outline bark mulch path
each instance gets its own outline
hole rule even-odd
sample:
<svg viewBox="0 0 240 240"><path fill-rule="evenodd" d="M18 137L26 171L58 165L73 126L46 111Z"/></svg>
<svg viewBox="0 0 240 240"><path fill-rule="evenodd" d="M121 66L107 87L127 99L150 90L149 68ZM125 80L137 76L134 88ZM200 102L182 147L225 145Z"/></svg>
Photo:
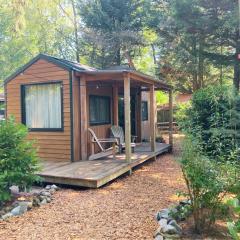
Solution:
<svg viewBox="0 0 240 240"><path fill-rule="evenodd" d="M6 222L0 222L0 239L5 240L11 239L32 240L63 240L100 240L109 239L113 240L130 239L138 240L149 239L153 239L153 234L158 226L153 216L157 211L176 203L178 199L176 195L177 191L185 190L185 185L178 165L171 154L166 154L161 156L155 161L149 163L134 171L132 175L123 177L116 180L112 183L98 190L62 189L55 194L55 198L51 203L28 212L19 217L15 217Z"/></svg>

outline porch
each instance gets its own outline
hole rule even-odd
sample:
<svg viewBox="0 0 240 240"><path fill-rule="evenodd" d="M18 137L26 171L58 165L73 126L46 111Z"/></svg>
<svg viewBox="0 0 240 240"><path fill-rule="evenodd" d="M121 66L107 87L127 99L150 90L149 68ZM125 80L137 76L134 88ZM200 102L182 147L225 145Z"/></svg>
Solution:
<svg viewBox="0 0 240 240"><path fill-rule="evenodd" d="M45 182L49 182L84 187L98 188L118 177L126 173L131 174L133 168L151 159L156 159L157 156L172 149L173 144L172 127L172 87L164 82L132 70L98 70L96 71L89 71L75 72L72 76L72 162L66 161L52 162L48 161L43 162L43 170L39 175L43 177ZM123 154L117 154L115 159L112 155L92 161L89 160L91 156L103 152L108 146L103 146L99 147L92 139L89 133L89 128L91 128L96 136L101 139L106 139L110 137L110 128L114 125L124 128L125 150ZM158 91L163 91L169 94L170 117L169 128L168 144L156 142L156 98L155 93ZM132 141L131 136L133 135L137 136L135 150L133 153L131 146ZM144 102L148 104L147 114L143 115L142 103ZM146 94L147 98L143 99Z"/></svg>
<svg viewBox="0 0 240 240"><path fill-rule="evenodd" d="M131 148L132 136L136 136L136 143L141 145L142 141L149 141L150 151L154 153L157 152L155 141L157 136L156 127L156 91L163 91L169 95L170 116L169 127L169 145L173 146L172 129L172 87L164 82L130 69L124 69L120 70L103 70L76 72L72 79L72 83L73 89L72 94L73 116L73 126L72 131L73 135L72 162L89 160L89 156L91 156L102 151L106 146L99 147L96 143L93 142L88 130L90 127L99 139L106 139L110 137L110 130L112 126L120 126L124 131L125 149L124 160L131 164L132 158L132 150Z"/></svg>
<svg viewBox="0 0 240 240"><path fill-rule="evenodd" d="M80 161L72 163L68 161L55 162L51 161L43 161L43 170L38 174L43 178L45 182L49 182L59 184L64 184L82 187L98 188L104 185L122 175L126 173L130 173L132 169L149 160L154 159L161 154L168 152L171 148L170 144L160 143L155 143L156 148L154 152L151 151L151 147L149 143L143 143L136 146L135 153L131 153L131 161L126 162L125 158L125 154L117 154L115 159L111 156L102 159L91 161Z"/></svg>

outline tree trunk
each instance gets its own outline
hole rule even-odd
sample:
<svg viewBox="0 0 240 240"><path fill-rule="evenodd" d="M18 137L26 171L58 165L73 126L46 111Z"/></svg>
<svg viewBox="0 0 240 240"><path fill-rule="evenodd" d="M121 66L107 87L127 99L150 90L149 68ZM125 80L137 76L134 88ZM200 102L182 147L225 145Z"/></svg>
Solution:
<svg viewBox="0 0 240 240"><path fill-rule="evenodd" d="M194 64L193 69L192 75L193 83L192 81L193 91L194 91L198 90L199 86L198 88L198 81L197 66L198 68L197 63L198 63L197 50L197 44L196 39L194 36L192 44L193 60L193 66Z"/></svg>
<svg viewBox="0 0 240 240"><path fill-rule="evenodd" d="M220 69L220 80L219 78L220 81L219 82L222 87L223 83L223 65L221 62ZM220 52L222 56L223 53L223 46L221 43L221 45Z"/></svg>
<svg viewBox="0 0 240 240"><path fill-rule="evenodd" d="M240 52L240 45L239 41L237 41L236 54L235 53L234 66L234 75L233 84L235 88L235 89L238 93L239 90L240 76L240 60L238 60L238 55Z"/></svg>
<svg viewBox="0 0 240 240"><path fill-rule="evenodd" d="M198 62L198 88L202 88L203 87L204 75L204 58L203 54L204 48L204 40L202 37L199 41L199 45Z"/></svg>
<svg viewBox="0 0 240 240"><path fill-rule="evenodd" d="M130 57L130 53L128 49L124 47L123 50L123 54L127 60L128 62L128 66L133 69L136 69L131 56Z"/></svg>
<svg viewBox="0 0 240 240"><path fill-rule="evenodd" d="M115 61L116 59L116 63L117 65L121 65L121 50L119 46L119 49L117 51Z"/></svg>
<svg viewBox="0 0 240 240"><path fill-rule="evenodd" d="M156 55L155 47L154 44L151 44L152 51L154 64L155 66L157 64Z"/></svg>
<svg viewBox="0 0 240 240"><path fill-rule="evenodd" d="M80 62L80 50L79 46L78 31L77 16L75 4L74 0L71 0L72 8L73 12L73 16L74 30L75 42L75 46L76 52L75 50L76 60L79 64Z"/></svg>

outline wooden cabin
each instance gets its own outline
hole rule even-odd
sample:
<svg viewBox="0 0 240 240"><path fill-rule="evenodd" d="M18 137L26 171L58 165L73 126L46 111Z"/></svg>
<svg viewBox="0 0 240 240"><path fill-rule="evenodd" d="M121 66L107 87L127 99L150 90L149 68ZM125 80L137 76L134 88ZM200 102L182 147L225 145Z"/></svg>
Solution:
<svg viewBox="0 0 240 240"><path fill-rule="evenodd" d="M41 53L5 80L6 117L13 115L17 122L25 124L29 129L29 138L35 140L40 159L50 164L56 164L58 167L64 163L81 162L88 160L91 153L91 138L88 130L89 126L99 138L110 138L110 129L112 125L119 125L123 127L125 132L125 136L126 148L124 156L125 162L132 162L133 153L131 151L131 134L136 135L138 144L141 144L143 138L149 140L150 152L155 153L156 149L155 139L156 135L155 130L156 116L155 91L165 91L169 93L170 105L172 100L172 89L170 85L146 75L130 69L123 68L107 70L100 70L73 62L42 54ZM172 135L170 134L168 148L172 145ZM96 146L95 151L99 151L98 146ZM51 178L51 182L58 182ZM89 165L94 164L89 161Z"/></svg>

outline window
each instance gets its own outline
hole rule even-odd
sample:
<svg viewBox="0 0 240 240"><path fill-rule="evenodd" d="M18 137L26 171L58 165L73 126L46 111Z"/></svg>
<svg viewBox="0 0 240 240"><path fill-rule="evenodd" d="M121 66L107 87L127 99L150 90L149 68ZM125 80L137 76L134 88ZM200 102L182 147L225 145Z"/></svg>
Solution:
<svg viewBox="0 0 240 240"><path fill-rule="evenodd" d="M46 83L38 84L31 84L22 86L22 121L29 129L34 130L48 130L57 131L63 129L63 125L62 121L63 117L62 108L62 83Z"/></svg>
<svg viewBox="0 0 240 240"><path fill-rule="evenodd" d="M142 121L147 121L148 119L148 102L146 101L142 101Z"/></svg>
<svg viewBox="0 0 240 240"><path fill-rule="evenodd" d="M90 116L90 125L94 125L109 124L111 123L110 102L110 97L102 96L96 96L91 95L90 98L89 110Z"/></svg>

